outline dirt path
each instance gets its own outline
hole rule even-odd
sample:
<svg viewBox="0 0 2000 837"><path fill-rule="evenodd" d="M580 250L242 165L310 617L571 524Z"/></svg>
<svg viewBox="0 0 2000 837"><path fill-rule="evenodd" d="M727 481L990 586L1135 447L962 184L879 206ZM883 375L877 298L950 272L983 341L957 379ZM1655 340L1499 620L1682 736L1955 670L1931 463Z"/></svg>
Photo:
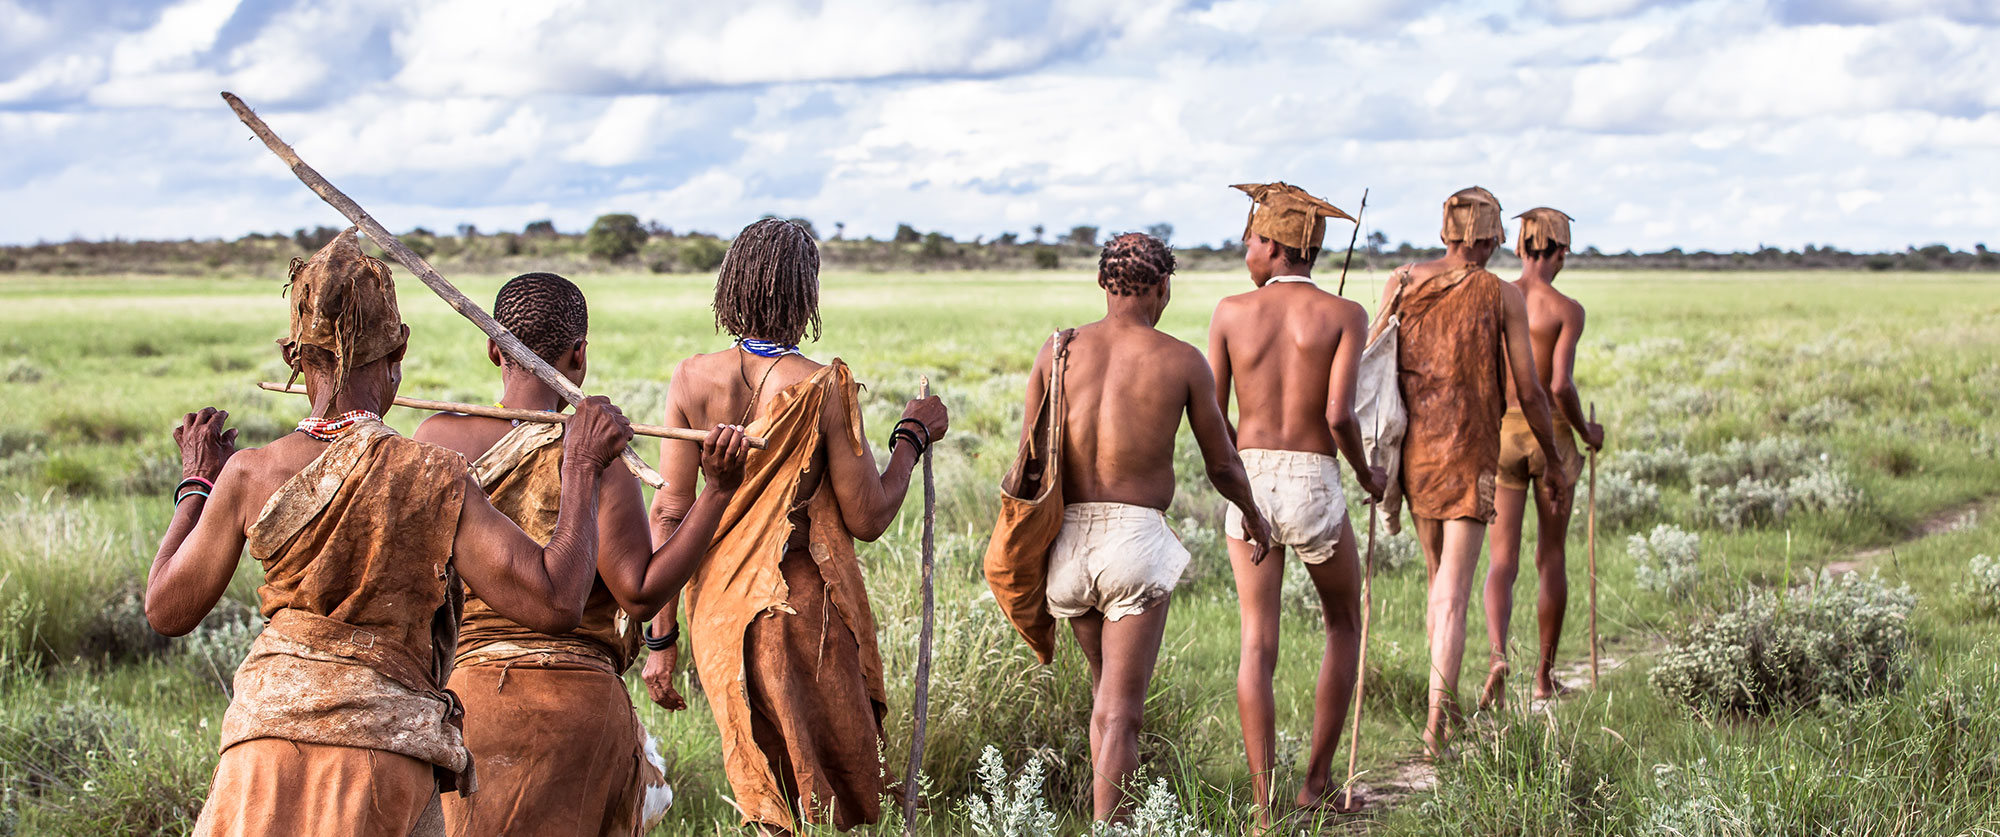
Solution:
<svg viewBox="0 0 2000 837"><path fill-rule="evenodd" d="M1825 570L1836 575L1859 571L1873 561L1895 553L1925 539L1975 526L1982 514L1991 513L2000 503L1995 498L1987 497L1935 513L1918 524L1905 539L1894 544L1855 552L1847 558L1828 563Z"/></svg>

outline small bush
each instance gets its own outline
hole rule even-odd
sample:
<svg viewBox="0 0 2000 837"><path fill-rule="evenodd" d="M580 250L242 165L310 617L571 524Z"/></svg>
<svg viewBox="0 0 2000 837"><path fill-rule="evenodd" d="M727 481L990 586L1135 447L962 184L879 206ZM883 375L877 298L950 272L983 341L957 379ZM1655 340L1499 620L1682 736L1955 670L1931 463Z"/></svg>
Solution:
<svg viewBox="0 0 2000 837"><path fill-rule="evenodd" d="M42 380L46 375L46 370L26 357L16 357L9 360L0 370L0 378L9 383L36 383Z"/></svg>
<svg viewBox="0 0 2000 837"><path fill-rule="evenodd" d="M117 444L140 439L147 434L148 428L144 423L132 417L117 413L76 409L63 409L49 416L44 423L44 430L53 437L100 444Z"/></svg>
<svg viewBox="0 0 2000 837"><path fill-rule="evenodd" d="M1208 832L1197 827L1192 816L1183 813L1165 778L1156 778L1148 787L1145 797L1127 821L1118 823L1095 822L1092 829L1092 837L1211 837Z"/></svg>
<svg viewBox="0 0 2000 837"><path fill-rule="evenodd" d="M1010 786L1005 765L997 748L989 745L981 752L976 778L983 793L976 792L969 795L963 808L969 833L982 837L1054 837L1058 815L1049 809L1043 795L1045 776L1043 764L1039 756L1030 757Z"/></svg>
<svg viewBox="0 0 2000 837"><path fill-rule="evenodd" d="M1694 499L1705 520L1717 526L1734 529L1779 523L1795 510L1826 513L1844 511L1859 505L1862 496L1844 474L1822 464L1788 480L1744 477L1733 485L1696 485L1694 491Z"/></svg>
<svg viewBox="0 0 2000 837"><path fill-rule="evenodd" d="M1851 573L1836 577L1823 574L1815 585L1782 595L1758 590L1736 609L1690 631L1682 641L1664 652L1648 681L1665 698L1699 714L1764 715L1790 708L1812 708L1829 698L1847 700L1882 693L1899 686L1912 668L1908 619L1916 599L1907 587L1889 589L1876 578Z"/></svg>
<svg viewBox="0 0 2000 837"><path fill-rule="evenodd" d="M1034 252L1034 264L1037 269L1052 270L1060 268L1060 253L1053 247L1038 247Z"/></svg>
<svg viewBox="0 0 2000 837"><path fill-rule="evenodd" d="M1610 464L1613 468L1639 480L1662 485L1673 485L1686 483L1691 458L1685 447L1679 442L1673 442L1656 448L1628 449L1620 452Z"/></svg>
<svg viewBox="0 0 2000 837"><path fill-rule="evenodd" d="M247 610L239 606L233 614L207 619L184 639L174 644L182 661L198 673L214 677L228 692L237 669L247 656L254 641L262 629L262 622L248 617Z"/></svg>
<svg viewBox="0 0 2000 837"><path fill-rule="evenodd" d="M1799 439L1787 437L1766 437L1753 441L1729 440L1718 451L1694 456L1689 462L1688 473L1691 481L1708 486L1725 486L1735 484L1747 479L1771 482L1783 482L1806 472L1816 458Z"/></svg>
<svg viewBox="0 0 2000 837"><path fill-rule="evenodd" d="M1631 535L1628 541L1628 552L1635 562L1635 582L1641 589L1673 596L1686 596L1692 593L1700 577L1699 558L1700 536L1670 524L1659 524L1647 535Z"/></svg>
<svg viewBox="0 0 2000 837"><path fill-rule="evenodd" d="M1657 485L1622 471L1608 470L1600 474L1596 493L1598 525L1603 529L1616 531L1630 528L1658 517L1661 493ZM1573 495L1575 519L1581 521L1585 517L1589 491L1582 485Z"/></svg>
<svg viewBox="0 0 2000 837"><path fill-rule="evenodd" d="M103 486L103 477L96 467L88 461L66 454L57 454L44 460L42 467L42 480L45 485L71 495L85 495L97 493Z"/></svg>
<svg viewBox="0 0 2000 837"><path fill-rule="evenodd" d="M1831 396L1795 411L1787 418L1787 422L1802 431L1810 433L1818 433L1828 431L1853 418L1856 412L1854 405L1845 399Z"/></svg>
<svg viewBox="0 0 2000 837"><path fill-rule="evenodd" d="M690 238L682 247L679 254L680 263L692 271L699 273L713 272L719 269L727 254L727 247L716 239L704 236Z"/></svg>
<svg viewBox="0 0 2000 837"><path fill-rule="evenodd" d="M1969 567L1971 582L1970 592L1976 604L1983 610L1990 612L2000 612L2000 560L1981 554L1972 558Z"/></svg>

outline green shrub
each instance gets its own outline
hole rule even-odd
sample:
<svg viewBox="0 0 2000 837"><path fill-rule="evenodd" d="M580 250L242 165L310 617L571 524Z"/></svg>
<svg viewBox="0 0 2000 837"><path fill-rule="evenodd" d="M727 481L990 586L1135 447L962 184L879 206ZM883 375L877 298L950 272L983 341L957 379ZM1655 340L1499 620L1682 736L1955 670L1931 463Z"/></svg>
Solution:
<svg viewBox="0 0 2000 837"><path fill-rule="evenodd" d="M1814 433L1826 432L1853 418L1857 412L1851 402L1838 397L1828 396L1812 404L1792 412L1787 418L1787 422L1805 432Z"/></svg>
<svg viewBox="0 0 2000 837"><path fill-rule="evenodd" d="M1661 485L1677 485L1687 482L1690 456L1684 445L1677 441L1658 447L1621 450L1608 464L1608 470L1617 470L1635 479Z"/></svg>
<svg viewBox="0 0 2000 837"><path fill-rule="evenodd" d="M1056 832L1058 817L1048 807L1043 795L1045 776L1044 766L1039 756L1030 756L1017 778L1010 783L1005 764L997 748L989 745L981 751L977 773L978 784L984 793L970 793L962 804L967 832L978 837L1052 837Z"/></svg>
<svg viewBox="0 0 2000 837"><path fill-rule="evenodd" d="M1763 478L1743 477L1733 485L1696 485L1692 495L1704 519L1717 526L1733 529L1778 523L1795 511L1829 513L1849 510L1861 504L1862 495L1843 473L1820 461L1804 472L1787 480L1781 477Z"/></svg>
<svg viewBox="0 0 2000 837"><path fill-rule="evenodd" d="M1642 589L1673 596L1686 596L1692 593L1700 577L1699 558L1700 536L1670 524L1659 524L1647 535L1633 534L1628 540L1628 553L1634 560L1635 583Z"/></svg>
<svg viewBox="0 0 2000 837"><path fill-rule="evenodd" d="M1059 253L1054 247L1037 247L1034 253L1034 264L1037 269L1050 270L1059 269L1061 261Z"/></svg>
<svg viewBox="0 0 2000 837"><path fill-rule="evenodd" d="M1694 629L1665 652L1649 676L1650 683L1663 697L1701 715L1763 715L1792 708L1817 706L1824 698L1851 699L1885 692L1900 685L1911 669L1911 642L1907 623L1916 598L1907 587L1889 589L1876 578L1851 573L1836 577L1823 574L1816 584L1782 595L1769 591L1756 591L1736 609Z"/></svg>
<svg viewBox="0 0 2000 837"><path fill-rule="evenodd" d="M36 383L42 380L47 374L45 369L26 357L16 357L9 360L0 370L0 379L8 383Z"/></svg>
<svg viewBox="0 0 2000 837"><path fill-rule="evenodd" d="M708 273L719 269L727 254L727 247L717 239L705 236L699 236L688 239L681 248L679 255L680 263L692 271L699 273Z"/></svg>
<svg viewBox="0 0 2000 837"><path fill-rule="evenodd" d="M47 486L71 495L84 495L97 493L103 486L103 477L96 467L88 461L66 453L59 453L47 458L43 463L42 481Z"/></svg>
<svg viewBox="0 0 2000 837"><path fill-rule="evenodd" d="M1969 567L1971 582L1970 592L1975 603L1982 609L1989 612L2000 612L2000 560L1981 554L1972 558Z"/></svg>
<svg viewBox="0 0 2000 837"><path fill-rule="evenodd" d="M592 258L610 261L622 261L637 253L648 237L648 233L635 216L621 212L599 216L585 234L584 251Z"/></svg>
<svg viewBox="0 0 2000 837"><path fill-rule="evenodd" d="M1627 529L1659 517L1661 493L1657 485L1622 471L1608 470L1600 474L1596 488L1597 520L1600 529L1614 531ZM1589 496L1587 486L1579 485L1573 493L1574 515L1579 522L1584 519Z"/></svg>

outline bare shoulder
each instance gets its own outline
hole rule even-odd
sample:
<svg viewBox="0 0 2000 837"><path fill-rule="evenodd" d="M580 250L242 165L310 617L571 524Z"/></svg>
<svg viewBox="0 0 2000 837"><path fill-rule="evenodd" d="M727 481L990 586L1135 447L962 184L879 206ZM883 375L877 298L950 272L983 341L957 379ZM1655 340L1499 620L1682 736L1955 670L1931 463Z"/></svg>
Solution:
<svg viewBox="0 0 2000 837"><path fill-rule="evenodd" d="M1367 310L1359 303L1333 293L1322 291L1324 299L1321 303L1330 319L1336 324L1344 328L1358 326L1365 328L1368 321Z"/></svg>

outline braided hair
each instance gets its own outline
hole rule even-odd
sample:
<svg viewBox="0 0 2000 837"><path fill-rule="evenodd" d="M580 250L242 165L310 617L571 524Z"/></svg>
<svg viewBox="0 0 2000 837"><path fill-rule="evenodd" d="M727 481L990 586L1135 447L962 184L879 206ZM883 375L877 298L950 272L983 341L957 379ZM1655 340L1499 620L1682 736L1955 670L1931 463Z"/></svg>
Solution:
<svg viewBox="0 0 2000 837"><path fill-rule="evenodd" d="M499 290L494 303L494 318L537 355L552 364L583 341L587 335L588 317L586 301L580 289L570 281L554 273L534 272L520 275L509 281Z"/></svg>
<svg viewBox="0 0 2000 837"><path fill-rule="evenodd" d="M1142 294L1161 284L1175 269L1175 258L1167 245L1158 239L1143 233L1132 232L1119 235L1106 244L1100 256L1098 282L1100 286L1114 295L1125 296Z"/></svg>
<svg viewBox="0 0 2000 837"><path fill-rule="evenodd" d="M716 327L734 337L767 340L786 345L797 345L809 331L814 342L820 338L819 287L819 252L811 235L798 225L778 218L766 218L745 227L731 243L718 274L713 303Z"/></svg>

